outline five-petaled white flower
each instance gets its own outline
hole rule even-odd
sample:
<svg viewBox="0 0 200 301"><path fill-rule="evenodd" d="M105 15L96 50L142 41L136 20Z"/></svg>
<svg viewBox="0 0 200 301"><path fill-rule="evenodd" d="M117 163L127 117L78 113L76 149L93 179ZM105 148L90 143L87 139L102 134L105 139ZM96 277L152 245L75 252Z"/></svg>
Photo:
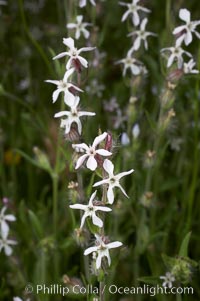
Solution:
<svg viewBox="0 0 200 301"><path fill-rule="evenodd" d="M113 190L115 187L119 187L125 196L128 197L128 196L125 191L122 187L119 182L121 178L132 173L134 170L132 169L126 172L123 172L116 175L113 174L114 170L114 166L112 162L110 160L106 159L105 160L103 164L103 167L108 174L108 178L106 178L100 181L96 182L93 186L94 187L105 184L108 185L107 196L108 202L109 204L113 204L114 200L114 194Z"/></svg>
<svg viewBox="0 0 200 301"><path fill-rule="evenodd" d="M59 125L63 128L65 128L65 134L68 134L70 131L72 124L75 123L77 124L78 133L81 135L82 129L82 125L80 119L80 117L85 116L92 116L96 115L96 113L83 111L79 111L78 107L80 99L78 96L76 96L73 103L70 108L71 111L62 111L54 115L55 118L66 116L68 118L64 119L61 119L61 125Z"/></svg>
<svg viewBox="0 0 200 301"><path fill-rule="evenodd" d="M144 19L143 19L140 25L140 30L137 30L132 32L127 36L132 36L136 35L136 36L132 49L134 50L138 50L140 48L142 40L143 42L144 40L144 45L146 50L148 49L148 45L147 38L149 36L157 36L157 34L150 32L145 31L146 25L148 21L148 19L146 18Z"/></svg>
<svg viewBox="0 0 200 301"><path fill-rule="evenodd" d="M107 212L112 211L112 209L104 206L97 206L93 205L93 202L96 196L97 191L95 191L90 197L88 205L78 204L70 205L70 208L74 209L78 209L83 210L85 211L81 219L81 223L80 228L82 228L84 224L87 217L91 217L92 219L93 224L99 227L102 227L103 225L103 221L96 215L96 211L102 211Z"/></svg>
<svg viewBox="0 0 200 301"><path fill-rule="evenodd" d="M170 47L161 49L161 52L168 51L172 52L171 53L168 59L167 67L170 67L173 63L176 59L177 61L179 70L181 68L182 68L184 62L183 58L183 54L185 54L189 57L192 57L192 55L188 52L184 50L179 46L174 46L176 47Z"/></svg>
<svg viewBox="0 0 200 301"><path fill-rule="evenodd" d="M194 69L193 69L196 64L196 62L192 59L190 59L189 62L185 63L184 62L183 69L184 73L187 74L198 74L199 72L198 70Z"/></svg>
<svg viewBox="0 0 200 301"><path fill-rule="evenodd" d="M1 234L0 243L0 253L3 248L5 253L8 257L9 256L12 254L12 247L11 249L10 245L16 245L17 243L16 241L8 239L8 232L9 234L8 228L7 230L2 232Z"/></svg>
<svg viewBox="0 0 200 301"><path fill-rule="evenodd" d="M96 155L105 156L111 156L112 154L112 153L104 149L96 149L97 146L106 138L108 134L105 131L104 133L100 135L95 138L93 144L88 146L84 143L78 144L72 144L72 146L75 150L79 149L83 149L86 153L83 155L77 160L75 169L78 169L84 162L87 158L87 162L86 164L87 168L93 171L97 168L98 164L96 159L95 157Z"/></svg>
<svg viewBox="0 0 200 301"><path fill-rule="evenodd" d="M152 12L148 9L141 6L137 4L140 0L132 0L132 3L119 2L120 5L125 6L129 9L123 14L122 18L122 22L126 20L130 13L131 15L132 13L132 21L134 25L134 26L138 26L140 22L140 15L139 17L138 11L143 11L147 13L148 13Z"/></svg>
<svg viewBox="0 0 200 301"><path fill-rule="evenodd" d="M70 67L72 64L72 66L77 64L78 61L82 66L86 68L88 67L88 63L86 59L81 56L80 55L81 52L90 51L95 49L95 47L84 47L79 49L75 48L74 41L75 40L70 37L68 38L63 38L63 42L69 49L69 51L65 52L63 52L54 57L53 59L56 59L61 58L65 56L69 56L70 57L66 65L66 67L67 71Z"/></svg>
<svg viewBox="0 0 200 301"><path fill-rule="evenodd" d="M87 0L79 0L79 7L81 7L81 8L85 6L86 6L87 2ZM95 0L90 0L90 3L95 6L96 5Z"/></svg>
<svg viewBox="0 0 200 301"><path fill-rule="evenodd" d="M96 241L96 246L94 246L89 248L84 251L84 255L87 255L91 253L97 253L96 266L96 267L98 270L101 266L101 262L103 257L107 257L108 263L110 267L111 261L110 255L109 253L109 249L116 248L122 246L122 243L118 241L113 242L109 243L105 243L103 239L104 238L100 236L96 234L95 233Z"/></svg>
<svg viewBox="0 0 200 301"><path fill-rule="evenodd" d="M172 282L176 281L175 280L175 278L173 274L169 272L168 272L164 275L166 276L160 276L159 278L164 280L163 284L162 285L163 287L167 287L172 288Z"/></svg>
<svg viewBox="0 0 200 301"><path fill-rule="evenodd" d="M192 41L192 33L194 33L200 40L200 34L195 30L198 25L200 24L200 20L198 21L191 21L191 16L190 11L189 11L186 9L180 9L179 14L180 19L186 22L186 23L187 24L176 27L173 32L174 35L178 35L178 37L176 41L176 45L179 47L184 40L185 45L189 45Z"/></svg>
<svg viewBox="0 0 200 301"><path fill-rule="evenodd" d="M4 235L2 234L3 232L8 233L9 229L9 226L7 222L11 222L16 220L15 216L10 214L6 215L5 216L5 212L7 208L8 207L4 206L1 211L0 214L0 219L1 235Z"/></svg>
<svg viewBox="0 0 200 301"><path fill-rule="evenodd" d="M91 23L83 22L83 17L84 16L80 15L76 17L77 23L68 23L66 27L69 29L74 29L76 30L75 34L75 38L78 39L80 38L81 34L82 33L86 40L87 39L88 39L90 35L89 31L85 28L88 26L89 26L93 25Z"/></svg>
<svg viewBox="0 0 200 301"><path fill-rule="evenodd" d="M137 60L134 58L132 56L133 49L130 49L127 54L126 58L120 60L116 62L116 64L123 63L124 65L123 72L123 76L125 76L128 68L129 69L130 68L132 74L135 75L139 75L142 71L142 69L141 69L143 65L139 60Z"/></svg>
<svg viewBox="0 0 200 301"><path fill-rule="evenodd" d="M69 89L72 88L73 88L78 91L83 92L81 89L69 82L68 83L68 78L73 74L74 70L74 68L72 68L65 72L65 74L63 80L46 80L46 82L51 83L57 85L57 89L53 92L52 99L53 99L53 103L56 102L57 99L60 93L60 92L64 92L64 101L68 106L72 106L74 103L75 96L71 93Z"/></svg>

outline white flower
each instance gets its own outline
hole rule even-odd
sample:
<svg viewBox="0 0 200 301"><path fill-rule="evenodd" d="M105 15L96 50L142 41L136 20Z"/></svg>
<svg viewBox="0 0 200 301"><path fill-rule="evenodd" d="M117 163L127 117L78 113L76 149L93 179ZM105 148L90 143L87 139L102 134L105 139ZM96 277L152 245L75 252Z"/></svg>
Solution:
<svg viewBox="0 0 200 301"><path fill-rule="evenodd" d="M140 25L140 30L137 30L129 34L128 35L128 36L132 36L136 35L137 36L134 42L132 49L134 50L138 50L140 48L142 40L143 42L144 40L144 44L146 51L148 48L147 37L150 36L157 36L157 34L150 32L145 31L146 25L148 21L148 19L146 18L144 19L143 19Z"/></svg>
<svg viewBox="0 0 200 301"><path fill-rule="evenodd" d="M135 75L139 75L141 72L142 63L134 58L132 56L133 49L130 49L127 54L126 58L123 59L116 62L116 64L121 63L125 64L124 65L123 72L123 76L125 76L127 71L127 69L131 68L130 69L132 74Z"/></svg>
<svg viewBox="0 0 200 301"><path fill-rule="evenodd" d="M73 63L77 63L77 60L83 67L87 68L88 67L88 63L86 59L81 56L80 55L81 52L90 51L95 49L95 47L84 47L79 49L75 48L74 41L72 38L65 38L64 37L63 42L69 49L69 51L65 52L63 52L54 57L53 59L56 59L61 58L65 56L69 56L70 57L66 65L66 69L68 70Z"/></svg>
<svg viewBox="0 0 200 301"><path fill-rule="evenodd" d="M130 13L131 15L132 13L132 21L135 27L136 26L140 24L140 17L138 13L140 10L145 12L148 13L150 12L150 10L141 6L137 4L140 0L132 0L132 3L128 3L120 2L118 3L123 6L127 6L128 10L123 14L122 18L122 22L126 20Z"/></svg>
<svg viewBox="0 0 200 301"><path fill-rule="evenodd" d="M66 27L69 29L74 29L76 30L75 34L75 38L78 39L80 38L81 34L82 33L85 38L88 39L90 35L89 31L85 28L88 26L90 26L93 24L89 23L83 22L83 17L84 16L80 15L76 17L77 23L68 23Z"/></svg>
<svg viewBox="0 0 200 301"><path fill-rule="evenodd" d="M87 2L87 0L79 0L79 7L81 7L81 8L85 6L86 6ZM90 0L90 3L95 6L96 5L95 0Z"/></svg>
<svg viewBox="0 0 200 301"><path fill-rule="evenodd" d="M93 171L97 168L98 165L96 160L95 157L97 155L104 156L108 156L112 155L112 153L104 149L96 149L97 145L101 143L107 136L108 135L105 131L104 133L100 135L95 138L93 144L88 146L84 143L78 144L72 144L72 147L76 149L77 148L84 149L86 153L83 155L77 160L75 169L78 169L84 162L87 158L87 162L86 164L87 168Z"/></svg>
<svg viewBox="0 0 200 301"><path fill-rule="evenodd" d="M7 239L8 235L8 230L1 233L0 244L0 253L3 248L5 253L8 257L9 256L12 254L12 247L11 249L10 245L15 245L18 243L15 241Z"/></svg>
<svg viewBox="0 0 200 301"><path fill-rule="evenodd" d="M163 284L162 285L163 287L167 287L172 288L172 282L176 281L175 280L175 278L173 274L169 272L167 272L165 276L160 276L159 278L164 280Z"/></svg>
<svg viewBox="0 0 200 301"><path fill-rule="evenodd" d="M52 99L53 99L53 103L55 103L59 96L60 92L64 92L64 101L68 106L72 106L74 103L75 96L68 90L71 88L73 88L78 91L83 92L83 91L76 86L69 82L68 83L68 78L73 74L74 70L74 68L70 68L65 74L63 80L46 80L46 82L51 83L57 85L57 89L53 92Z"/></svg>
<svg viewBox="0 0 200 301"><path fill-rule="evenodd" d="M16 220L15 216L10 214L6 215L5 216L5 212L7 208L8 207L4 206L1 211L0 214L0 218L1 236L3 232L8 233L9 229L9 225L8 225L7 221L12 222Z"/></svg>
<svg viewBox="0 0 200 301"><path fill-rule="evenodd" d="M91 196L88 205L78 204L70 205L69 207L73 209L78 209L83 210L85 211L81 219L81 224L80 228L82 228L85 222L85 220L87 217L91 217L92 219L93 224L99 227L101 227L103 226L103 222L100 218L96 216L96 211L100 210L101 211L107 212L112 211L112 209L104 206L94 206L93 204L93 200L95 199L97 191L95 191Z"/></svg>
<svg viewBox="0 0 200 301"><path fill-rule="evenodd" d="M111 204L114 202L114 194L113 190L115 187L119 187L124 195L127 197L129 197L128 196L125 191L122 187L119 182L121 178L132 173L134 170L132 169L126 172L123 172L116 175L113 174L114 169L114 165L113 164L110 160L106 159L105 160L103 164L103 167L108 174L108 178L107 178L95 183L93 186L94 187L105 184L108 184L108 188L107 193L108 203Z"/></svg>
<svg viewBox="0 0 200 301"><path fill-rule="evenodd" d="M135 124L132 129L132 134L134 139L137 139L140 133L140 128L138 124Z"/></svg>
<svg viewBox="0 0 200 301"><path fill-rule="evenodd" d="M92 112L79 111L78 108L79 103L80 99L78 96L76 96L73 103L70 108L71 111L62 111L54 115L55 118L66 116L67 118L61 120L61 127L64 128L65 128L65 134L68 134L70 131L72 124L75 123L77 124L78 132L81 136L82 129L82 125L80 119L80 117L85 116L93 116L97 114Z"/></svg>
<svg viewBox="0 0 200 301"><path fill-rule="evenodd" d="M200 23L200 21L191 21L191 15L189 10L185 9L180 9L179 14L180 19L186 22L186 23L187 24L176 27L173 32L174 35L180 35L177 40L176 43L177 46L181 46L180 45L184 40L185 45L189 45L192 41L192 33L194 33L200 40L200 34L195 30L196 28Z"/></svg>
<svg viewBox="0 0 200 301"><path fill-rule="evenodd" d="M94 252L97 252L96 267L98 270L101 266L101 261L103 257L107 257L108 263L110 267L111 261L110 255L109 253L109 249L116 248L122 246L122 243L118 241L117 241L110 243L106 244L103 240L103 238L96 234L95 233L96 241L96 246L92 247L89 248L84 251L84 255L87 255Z"/></svg>
<svg viewBox="0 0 200 301"><path fill-rule="evenodd" d="M169 67L173 64L174 60L177 60L179 70L183 65L183 61L184 63L183 56L184 52L188 57L192 57L192 55L188 52L184 50L179 46L174 46L176 47L170 47L161 49L161 52L166 51L170 51L171 53L168 59L167 67Z"/></svg>
<svg viewBox="0 0 200 301"><path fill-rule="evenodd" d="M90 85L85 87L87 88L85 89L90 95L94 95L98 97L102 97L102 93L105 89L105 86L104 85L99 83L97 79L93 79L92 81L91 79Z"/></svg>
<svg viewBox="0 0 200 301"><path fill-rule="evenodd" d="M198 74L199 72L198 70L194 69L193 69L196 64L192 58L189 62L185 63L184 62L183 69L185 74L191 74L189 73L194 74Z"/></svg>
<svg viewBox="0 0 200 301"><path fill-rule="evenodd" d="M127 133L125 132L123 132L121 136L121 144L125 146L130 144L130 138L129 138Z"/></svg>

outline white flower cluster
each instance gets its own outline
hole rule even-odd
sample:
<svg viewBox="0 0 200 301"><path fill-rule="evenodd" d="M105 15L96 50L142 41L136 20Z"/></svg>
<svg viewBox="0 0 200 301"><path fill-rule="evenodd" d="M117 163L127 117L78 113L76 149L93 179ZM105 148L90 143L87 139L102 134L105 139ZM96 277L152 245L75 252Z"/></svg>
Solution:
<svg viewBox="0 0 200 301"><path fill-rule="evenodd" d="M60 93L63 92L64 94L64 100L65 104L69 107L69 111L63 111L59 112L54 115L55 118L61 117L65 117L65 119L61 119L61 127L64 128L65 134L69 134L70 131L75 124L77 127L78 134L81 135L82 131L82 126L80 118L84 116L92 116L97 115L92 112L80 111L79 107L80 97L76 94L79 92L84 92L80 88L70 82L69 79L76 71L80 74L82 67L87 68L88 64L87 60L80 55L81 52L90 51L94 49L93 47L85 47L78 50L75 46L74 40L71 37L63 39L63 43L68 47L68 51L60 53L52 59L55 59L61 58L68 55L69 59L66 65L66 71L62 80L46 80L46 82L51 83L57 85L57 89L53 93L52 97L53 103L57 100Z"/></svg>
<svg viewBox="0 0 200 301"><path fill-rule="evenodd" d="M101 185L105 185L107 193L106 194L107 198L106 202L100 202L96 200L97 190L90 197L88 205L79 204L69 205L73 209L79 209L84 211L84 214L82 215L80 228L84 227L85 220L89 217L94 225L100 228L104 226L103 222L96 214L97 211L101 211L106 212L112 211L112 209L104 205L109 204L113 204L114 200L114 188L118 187L127 198L128 196L123 188L120 183L121 178L132 173L133 169L118 174L114 174L114 166L112 162L108 159L103 159L105 157L108 157L112 155L112 153L104 148L98 148L98 145L106 139L110 138L108 133L104 132L104 133L96 137L91 145L86 145L85 143L77 144L73 144L72 147L79 153L81 149L85 153L80 155L76 163L75 169L80 168L86 160L86 167L94 172L98 167L100 161L103 169L103 175L105 175L102 180L95 183L92 187L96 187ZM101 266L101 261L103 257L107 257L109 266L111 262L109 253L109 249L118 247L122 245L122 243L118 241L110 243L105 236L102 236L97 233L95 234L96 240L96 246L89 248L85 250L84 255L87 255L91 253L97 253L97 256L95 256L96 262L96 267L98 270ZM102 166L102 159L104 161Z"/></svg>
<svg viewBox="0 0 200 301"><path fill-rule="evenodd" d="M3 248L6 255L6 256L10 256L12 254L12 250L11 245L16 245L17 243L16 241L8 239L9 231L10 230L8 221L9 222L12 222L16 220L15 216L11 214L7 214L6 216L5 212L7 208L5 205L1 210L0 213L0 253Z"/></svg>
<svg viewBox="0 0 200 301"><path fill-rule="evenodd" d="M103 184L107 192L107 200L102 201L100 202L96 200L97 191L93 192L87 205L83 204L74 204L69 206L73 209L79 209L85 212L82 216L80 228L82 229L85 224L85 219L90 218L94 225L100 228L104 227L104 222L97 214L98 211L105 212L109 212L113 210L105 205L114 203L114 191L115 187L119 187L123 194L128 197L124 189L120 184L120 179L125 176L133 172L133 169L118 174L114 174L114 166L112 162L104 158L112 156L111 147L106 146L107 141L112 141L110 134L104 132L95 138L92 144L87 145L86 143L72 144L72 146L76 153L80 155L76 162L75 169L79 169L86 162L86 167L92 171L95 171L98 167L102 168L103 179L92 186L97 187ZM76 71L78 74L78 78L80 78L82 67L88 68L88 61L80 55L81 52L94 50L96 48L90 47L85 47L78 50L75 46L74 40L70 37L66 39L63 39L63 43L67 46L68 50L54 57L54 59L61 58L65 56L69 57L66 66L66 71L62 80L47 80L46 82L52 83L57 85L57 89L53 93L53 102L55 102L62 91L64 94L64 103L71 109L68 111L62 111L55 114L55 118L64 116L67 118L61 120L61 127L65 129L65 134L69 134L74 124L76 125L78 134L82 135L82 125L80 119L83 116L94 116L95 113L79 111L78 107L80 100L79 96L76 94L79 92L83 92L78 86L73 84L69 79ZM96 246L86 249L84 255L95 253L96 263L96 267L98 270L101 266L101 261L103 257L107 257L109 266L111 262L109 254L109 249L118 247L122 245L122 243L117 241L112 243L110 243L106 237L99 234L100 233L95 233L96 241ZM100 147L99 145L105 142L105 147Z"/></svg>
<svg viewBox="0 0 200 301"><path fill-rule="evenodd" d="M176 61L177 65L177 68L181 70L186 74L190 73L195 74L199 73L199 71L195 69L192 68L194 68L196 64L192 58L192 54L182 48L183 43L187 46L191 43L193 38L193 34L197 36L196 37L200 39L200 34L196 31L196 27L200 24L200 21L191 21L191 16L190 11L184 8L179 10L179 18L186 23L183 25L176 27L173 31L173 36L174 34L176 40L175 42L175 46L161 49L161 53L166 52L166 51L171 54L168 57L167 68L171 67ZM184 61L183 55L187 56L189 59L188 63Z"/></svg>
<svg viewBox="0 0 200 301"><path fill-rule="evenodd" d="M148 21L147 17L142 20L141 20L139 12L142 11L140 12L150 13L151 11L143 6L139 5L140 0L132 0L132 2L130 3L120 2L118 3L122 6L128 7L125 13L123 14L122 18L122 22L123 22L131 15L132 19L133 26L138 27L137 29L128 34L128 36L130 36L134 37L134 41L132 46L128 52L126 58L117 61L117 63L123 63L124 65L123 72L123 76L125 76L128 68L129 69L131 70L132 75L138 75L142 73L144 74L148 72L147 71L146 68L142 62L133 57L133 53L138 50L139 50L142 44L143 43L144 43L144 47L146 51L148 49L148 45L147 38L150 36L158 36L154 33L146 31L146 26Z"/></svg>

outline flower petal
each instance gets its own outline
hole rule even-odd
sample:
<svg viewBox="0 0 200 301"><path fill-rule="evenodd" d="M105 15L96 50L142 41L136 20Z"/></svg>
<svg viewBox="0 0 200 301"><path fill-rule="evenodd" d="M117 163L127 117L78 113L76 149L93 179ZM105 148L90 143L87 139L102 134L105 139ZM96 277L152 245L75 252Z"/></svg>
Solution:
<svg viewBox="0 0 200 301"><path fill-rule="evenodd" d="M89 206L93 206L93 201L96 196L97 190L90 196L89 202Z"/></svg>
<svg viewBox="0 0 200 301"><path fill-rule="evenodd" d="M122 172L118 174L115 176L118 180L125 176L130 174L134 172L134 169L131 169L131 170L124 172Z"/></svg>
<svg viewBox="0 0 200 301"><path fill-rule="evenodd" d="M67 52L63 52L59 54L54 57L53 56L53 60L61 58L67 55Z"/></svg>
<svg viewBox="0 0 200 301"><path fill-rule="evenodd" d="M146 25L148 21L148 19L146 18L144 18L141 23L140 27L142 31L145 31Z"/></svg>
<svg viewBox="0 0 200 301"><path fill-rule="evenodd" d="M96 150L96 153L102 156L111 156L112 154L112 153L104 149L100 149Z"/></svg>
<svg viewBox="0 0 200 301"><path fill-rule="evenodd" d="M190 14L189 10L185 9L180 9L179 14L180 19L186 22L187 23L191 22L190 21Z"/></svg>
<svg viewBox="0 0 200 301"><path fill-rule="evenodd" d="M95 149L96 147L96 146L106 138L108 134L105 132L104 133L100 135L95 138L93 144L92 145Z"/></svg>
<svg viewBox="0 0 200 301"><path fill-rule="evenodd" d="M107 192L108 203L111 204L113 204L114 200L114 194L113 189L110 185Z"/></svg>
<svg viewBox="0 0 200 301"><path fill-rule="evenodd" d="M108 212L112 211L112 209L108 207L102 206L94 206L95 210L98 211L98 210L101 211Z"/></svg>
<svg viewBox="0 0 200 301"><path fill-rule="evenodd" d="M67 82L68 78L73 74L75 69L73 68L70 69L65 72L65 74L63 80L65 82Z"/></svg>
<svg viewBox="0 0 200 301"><path fill-rule="evenodd" d="M135 40L134 43L134 47L133 45L134 50L138 50L139 49L141 44L141 39L139 35Z"/></svg>
<svg viewBox="0 0 200 301"><path fill-rule="evenodd" d="M114 165L110 160L106 159L105 160L103 164L103 167L106 172L107 172L110 177L114 176L113 175L114 169Z"/></svg>
<svg viewBox="0 0 200 301"><path fill-rule="evenodd" d="M73 149L74 148L78 148L83 149L87 151L89 150L89 147L86 145L88 144L82 143L78 144L72 144Z"/></svg>
<svg viewBox="0 0 200 301"><path fill-rule="evenodd" d="M82 217L81 219L81 223L80 227L81 229L84 225L86 219L88 215L86 212L85 212Z"/></svg>
<svg viewBox="0 0 200 301"><path fill-rule="evenodd" d="M122 246L123 244L121 242L117 241L109 243L105 246L109 249L116 248Z"/></svg>
<svg viewBox="0 0 200 301"><path fill-rule="evenodd" d="M83 67L87 68L88 67L88 63L86 59L81 56L78 56L78 59Z"/></svg>
<svg viewBox="0 0 200 301"><path fill-rule="evenodd" d="M1 223L1 235L3 238L3 233L7 234L6 235L7 238L7 236L9 231L9 227L7 223L6 224L5 220L2 220Z"/></svg>
<svg viewBox="0 0 200 301"><path fill-rule="evenodd" d="M78 169L84 162L88 156L89 155L85 154L80 157L79 158L76 163L75 169Z"/></svg>
<svg viewBox="0 0 200 301"><path fill-rule="evenodd" d="M101 266L102 254L100 253L98 253L98 256L96 260L96 267L98 270Z"/></svg>
<svg viewBox="0 0 200 301"><path fill-rule="evenodd" d="M128 198L129 198L129 197L123 188L120 184L115 185L118 187L119 187L123 194Z"/></svg>
<svg viewBox="0 0 200 301"><path fill-rule="evenodd" d="M185 45L189 45L192 41L192 33L189 31L187 31L187 32L184 39L185 43Z"/></svg>
<svg viewBox="0 0 200 301"><path fill-rule="evenodd" d="M84 254L85 256L89 254L97 251L98 249L98 247L94 246L96 247L90 247L84 251Z"/></svg>
<svg viewBox="0 0 200 301"><path fill-rule="evenodd" d="M73 205L69 205L70 208L75 209L86 210L87 208L87 206L85 205L79 204L75 204Z"/></svg>
<svg viewBox="0 0 200 301"><path fill-rule="evenodd" d="M95 187L99 186L103 184L108 184L109 183L109 179L105 179L100 181L99 181L94 184L93 183L93 187Z"/></svg>
<svg viewBox="0 0 200 301"><path fill-rule="evenodd" d="M98 218L94 212L92 215L92 220L93 224L101 228L102 226L103 228L103 222L99 217Z"/></svg>
<svg viewBox="0 0 200 301"><path fill-rule="evenodd" d="M8 257L9 256L12 254L12 248L10 246L6 245L5 244L4 250L5 248L5 253Z"/></svg>
<svg viewBox="0 0 200 301"><path fill-rule="evenodd" d="M89 157L86 164L87 168L93 171L97 168L97 162L93 155L91 156L89 156Z"/></svg>
<svg viewBox="0 0 200 301"><path fill-rule="evenodd" d="M61 91L62 93L62 89L57 89L53 92L52 96L53 102L54 104L58 98L58 97L60 93Z"/></svg>
<svg viewBox="0 0 200 301"><path fill-rule="evenodd" d="M63 44L64 44L71 49L75 48L74 47L74 40L70 37L68 38L63 38Z"/></svg>
<svg viewBox="0 0 200 301"><path fill-rule="evenodd" d="M61 111L57 113L53 116L56 118L62 117L65 116L69 116L70 112L68 111Z"/></svg>

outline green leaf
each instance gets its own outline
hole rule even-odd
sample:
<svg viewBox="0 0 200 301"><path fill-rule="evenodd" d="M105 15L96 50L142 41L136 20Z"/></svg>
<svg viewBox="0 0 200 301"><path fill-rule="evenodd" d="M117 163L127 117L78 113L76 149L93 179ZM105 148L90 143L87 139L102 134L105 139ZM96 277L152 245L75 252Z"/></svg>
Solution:
<svg viewBox="0 0 200 301"><path fill-rule="evenodd" d="M164 263L168 270L172 270L175 265L177 264L177 260L176 258L170 257L164 254L162 254L162 258Z"/></svg>
<svg viewBox="0 0 200 301"><path fill-rule="evenodd" d="M42 238L43 237L43 233L42 226L38 218L33 211L29 210L28 211L29 217L35 233L36 233L36 234L38 238Z"/></svg>
<svg viewBox="0 0 200 301"><path fill-rule="evenodd" d="M182 242L179 252L179 256L186 257L188 256L188 247L191 235L192 232L189 232L185 237Z"/></svg>
<svg viewBox="0 0 200 301"><path fill-rule="evenodd" d="M155 276L144 276L146 277L141 277L137 279L138 281L154 285L157 285L158 284L159 278Z"/></svg>
<svg viewBox="0 0 200 301"><path fill-rule="evenodd" d="M40 168L41 168L40 164L36 163L38 162L36 161L29 156L24 152L18 149L15 149L15 152L19 154L29 162L34 165Z"/></svg>
<svg viewBox="0 0 200 301"><path fill-rule="evenodd" d="M148 122L150 126L153 131L156 131L157 125L155 121L151 118L150 114L146 111L145 110L145 114L147 118Z"/></svg>

